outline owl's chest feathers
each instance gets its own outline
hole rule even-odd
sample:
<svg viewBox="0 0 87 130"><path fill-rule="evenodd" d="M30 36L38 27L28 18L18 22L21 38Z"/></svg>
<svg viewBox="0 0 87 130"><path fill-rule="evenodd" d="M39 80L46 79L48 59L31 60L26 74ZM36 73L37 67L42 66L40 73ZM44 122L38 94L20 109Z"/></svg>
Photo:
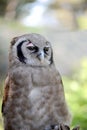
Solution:
<svg viewBox="0 0 87 130"><path fill-rule="evenodd" d="M27 68L19 67L17 68L11 72L13 83L15 85L11 85L14 87L12 88L13 90L14 95L16 93L20 93L19 96L20 98L21 94L23 97L23 95L27 97L28 95L30 99L31 97L33 101L34 100L35 100L40 98L44 96L43 95L47 94L52 93L52 90L55 91L59 90L58 89L59 84L61 84L60 80L60 75L58 80L58 78L56 78L55 72L54 72L49 68ZM60 83L58 83L59 81Z"/></svg>
<svg viewBox="0 0 87 130"><path fill-rule="evenodd" d="M26 104L25 106L27 105L28 107L28 102L31 102L31 105L35 104L36 105L35 107L40 105L44 106L43 105L47 99L50 103L50 97L55 97L56 93L58 93L57 90L58 90L58 86L56 84L57 80L55 75L54 74L50 69L41 68L33 69L30 70L30 68L18 68L12 73L14 84L12 90L13 88L13 96L16 103L16 101L19 103ZM16 99L17 97L17 100Z"/></svg>

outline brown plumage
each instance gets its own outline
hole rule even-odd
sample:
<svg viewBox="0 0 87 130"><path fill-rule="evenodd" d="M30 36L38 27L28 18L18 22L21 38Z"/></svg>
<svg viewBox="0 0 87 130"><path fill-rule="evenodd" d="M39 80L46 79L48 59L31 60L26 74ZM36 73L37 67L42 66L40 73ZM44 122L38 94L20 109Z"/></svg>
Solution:
<svg viewBox="0 0 87 130"><path fill-rule="evenodd" d="M8 77L6 78L5 87L2 106L2 111L4 119L4 130L42 130L44 129L49 130L53 127L50 126L54 126L60 124L68 125L69 126L71 122L71 115L68 109L65 99L63 86L60 74L59 73L56 69L54 64L53 57L53 53L51 45L44 37L38 34L29 34L25 35L14 38L11 44L9 56L9 66ZM56 126L55 129L57 128Z"/></svg>

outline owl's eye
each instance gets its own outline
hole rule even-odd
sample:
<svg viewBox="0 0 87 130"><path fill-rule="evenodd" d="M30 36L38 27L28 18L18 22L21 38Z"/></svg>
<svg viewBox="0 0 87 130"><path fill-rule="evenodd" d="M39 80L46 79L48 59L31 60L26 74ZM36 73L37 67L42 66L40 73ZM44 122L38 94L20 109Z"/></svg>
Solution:
<svg viewBox="0 0 87 130"><path fill-rule="evenodd" d="M36 46L30 46L26 47L31 51L34 52L38 52L38 47Z"/></svg>
<svg viewBox="0 0 87 130"><path fill-rule="evenodd" d="M35 48L34 46L31 46L27 47L27 48L32 51L36 49Z"/></svg>
<svg viewBox="0 0 87 130"><path fill-rule="evenodd" d="M44 47L44 51L47 55L48 50L49 52L49 47Z"/></svg>

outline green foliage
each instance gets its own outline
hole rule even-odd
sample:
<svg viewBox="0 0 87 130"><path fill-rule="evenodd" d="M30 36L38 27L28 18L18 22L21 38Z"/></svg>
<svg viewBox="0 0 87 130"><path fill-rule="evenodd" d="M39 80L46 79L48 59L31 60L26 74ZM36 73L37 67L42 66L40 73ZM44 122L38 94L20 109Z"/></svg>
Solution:
<svg viewBox="0 0 87 130"><path fill-rule="evenodd" d="M66 97L69 103L69 105L71 109L73 117L72 125L74 126L76 125L80 125L80 126L82 130L86 130L87 128L87 60L85 59L84 59L81 64L81 67L70 77L64 77L63 79L66 93Z"/></svg>
<svg viewBox="0 0 87 130"><path fill-rule="evenodd" d="M70 77L63 77L64 87L65 85L66 98L68 102L68 104L71 110L73 117L72 126L80 125L81 129L82 130L86 130L87 128L87 85L86 87L87 83L87 61L85 58L81 63L81 67ZM1 112L0 114L0 124L1 122L0 130L2 130L2 127L1 118L2 120L1 116ZM1 101L0 99L0 103L1 105Z"/></svg>
<svg viewBox="0 0 87 130"><path fill-rule="evenodd" d="M79 28L79 29L84 30L82 29L87 29L87 18L86 13L85 15L79 16L77 20L77 21Z"/></svg>

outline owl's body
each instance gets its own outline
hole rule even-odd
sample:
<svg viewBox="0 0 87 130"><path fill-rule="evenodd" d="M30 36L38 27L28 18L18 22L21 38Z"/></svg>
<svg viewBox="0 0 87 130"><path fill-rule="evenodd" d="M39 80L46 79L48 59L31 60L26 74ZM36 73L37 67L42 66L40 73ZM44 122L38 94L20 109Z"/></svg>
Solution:
<svg viewBox="0 0 87 130"><path fill-rule="evenodd" d="M2 110L4 118L4 122L5 130L42 130L47 126L51 125L58 124L70 125L71 120L71 116L70 114L65 100L63 87L62 83L61 78L55 67L53 60L53 56L51 46L41 35L37 34L28 34L30 35L25 35L17 38L13 40L11 47L9 62L9 70L5 85L5 93L3 99ZM42 50L47 51L47 57L44 53L44 57L40 50ZM39 47L39 49L36 48L41 53L36 52L34 47ZM29 56L30 54L34 54L33 59ZM29 45L26 41L27 38L29 41ZM26 46L30 49L26 51ZM49 52L49 56L48 54L48 47L50 48ZM47 48L43 49L46 45ZM22 43L26 45L23 46ZM32 49L33 44L34 48Z"/></svg>

